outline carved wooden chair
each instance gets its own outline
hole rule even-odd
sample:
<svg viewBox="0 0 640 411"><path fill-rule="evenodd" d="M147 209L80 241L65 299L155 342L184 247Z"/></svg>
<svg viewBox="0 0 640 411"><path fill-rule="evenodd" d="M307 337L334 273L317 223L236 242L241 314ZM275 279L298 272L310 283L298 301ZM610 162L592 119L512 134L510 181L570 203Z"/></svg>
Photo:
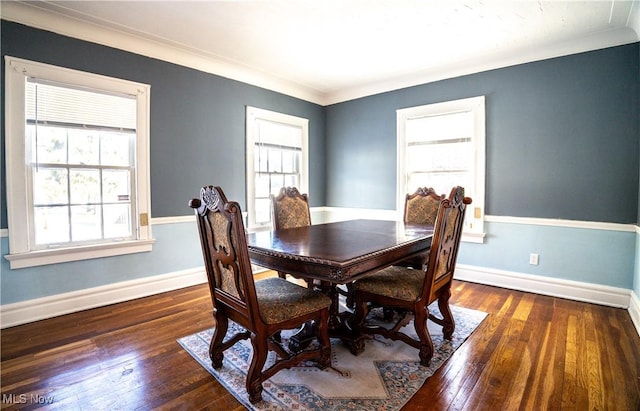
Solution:
<svg viewBox="0 0 640 411"><path fill-rule="evenodd" d="M307 193L301 194L296 187L282 187L277 197L271 194L272 210L273 214L272 216L274 229L281 229L302 227L311 225L311 219L309 201ZM346 289L338 288L338 292L347 297L347 304L350 308L354 305L350 293L351 284L347 284ZM311 279L304 279L310 289L316 284L321 289L321 284ZM287 273L281 272L277 272L280 278L286 278Z"/></svg>
<svg viewBox="0 0 640 411"><path fill-rule="evenodd" d="M215 327L209 350L213 368L220 368L223 363L223 352L240 340L250 338L253 349L253 357L247 374L246 387L251 403L259 402L262 398L263 382L282 369L291 367L302 361L316 360L321 368L329 367L331 350L328 329L330 298L323 294L276 277L269 278L254 282L240 207L237 202L229 202L220 187L207 186L201 189L200 199L191 199L189 206L195 209L203 254L213 306ZM298 328L307 321L315 321L315 334L320 344L318 348L291 353L273 336L283 330ZM230 319L246 329L225 340ZM276 362L272 365L263 369L269 351L276 352Z"/></svg>
<svg viewBox="0 0 640 411"><path fill-rule="evenodd" d="M463 225L465 207L473 201L468 197L464 197L464 188L454 187L449 198L441 201L437 215L428 264L424 269L396 266L391 266L354 282L355 312L352 325L355 332L361 335L378 334L390 339L402 341L418 349L421 364L428 367L433 353L433 344L427 328L427 319L431 320L442 326L444 339L451 339L456 325L449 306L450 290L453 278ZM364 324L369 311L370 303L402 312L400 318L391 329L379 325ZM419 340L416 340L399 330L410 322L412 316L414 320L414 327ZM364 348L364 338L360 338L351 348L352 353L358 355ZM437 299L442 319L429 312L428 306Z"/></svg>
<svg viewBox="0 0 640 411"><path fill-rule="evenodd" d="M275 229L284 229L289 228L302 227L311 225L311 219L308 195L300 193L296 187L282 187L278 196L270 195L273 207L273 223Z"/></svg>
<svg viewBox="0 0 640 411"><path fill-rule="evenodd" d="M405 224L421 224L434 225L440 203L445 197L445 195L438 195L433 188L420 187L412 194L407 194L405 200L403 220ZM426 256L420 256L405 260L396 264L399 265L421 269L426 260Z"/></svg>
<svg viewBox="0 0 640 411"><path fill-rule="evenodd" d="M301 227L311 225L311 220L309 202L307 194L301 194L296 187L283 187L277 196L271 195L272 208L273 216L272 215L274 230ZM282 272L278 272L279 278L286 278L286 273Z"/></svg>
<svg viewBox="0 0 640 411"><path fill-rule="evenodd" d="M420 187L412 194L407 194L405 199L404 214L403 219L405 223L424 224L434 225L440 203L445 197L444 195L438 195L433 188Z"/></svg>

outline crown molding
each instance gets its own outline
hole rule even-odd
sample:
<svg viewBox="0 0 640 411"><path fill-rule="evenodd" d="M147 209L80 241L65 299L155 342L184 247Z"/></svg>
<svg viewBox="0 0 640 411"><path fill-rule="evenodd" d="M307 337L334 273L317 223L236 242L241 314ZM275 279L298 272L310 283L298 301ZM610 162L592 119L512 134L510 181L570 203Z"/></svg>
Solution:
<svg viewBox="0 0 640 411"><path fill-rule="evenodd" d="M308 87L255 70L235 62L227 61L218 57L160 42L145 38L123 31L107 28L99 24L90 22L85 19L75 18L64 15L37 7L37 3L12 2L1 2L0 15L3 19L74 38L130 52L206 72L298 98L303 100L322 105L326 98L324 94Z"/></svg>
<svg viewBox="0 0 640 411"><path fill-rule="evenodd" d="M326 105L333 104L381 93L481 72L569 55L633 43L639 41L639 37L635 30L627 27L598 33L575 40L561 43L533 46L523 50L519 50L508 53L470 56L466 59L435 70L424 70L392 78L387 81L366 84L335 91L328 94L325 100Z"/></svg>
<svg viewBox="0 0 640 411"><path fill-rule="evenodd" d="M611 20L627 26L584 36L579 39L562 43L533 45L525 50L519 50L508 53L489 55L475 55L436 70L427 70L409 73L400 73L389 80L364 84L324 93L312 88L247 67L242 64L174 45L156 41L113 29L79 18L72 17L40 8L37 3L2 2L0 14L3 19L86 41L111 47L195 69L252 85L325 106L391 91L475 73L526 63L632 43L640 41L640 5L639 1L623 2L624 8L612 8ZM626 17L626 22L621 21Z"/></svg>

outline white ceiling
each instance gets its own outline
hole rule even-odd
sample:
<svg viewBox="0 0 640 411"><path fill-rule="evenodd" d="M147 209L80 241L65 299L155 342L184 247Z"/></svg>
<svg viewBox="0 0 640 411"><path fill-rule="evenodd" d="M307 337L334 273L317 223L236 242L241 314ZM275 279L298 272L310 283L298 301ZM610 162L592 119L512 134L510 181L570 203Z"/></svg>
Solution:
<svg viewBox="0 0 640 411"><path fill-rule="evenodd" d="M192 67L288 94L321 104L329 104L403 87L509 65L635 42L640 39L640 2L616 0L601 1L461 0L272 0L252 1L3 1L1 5L2 18L9 20Z"/></svg>

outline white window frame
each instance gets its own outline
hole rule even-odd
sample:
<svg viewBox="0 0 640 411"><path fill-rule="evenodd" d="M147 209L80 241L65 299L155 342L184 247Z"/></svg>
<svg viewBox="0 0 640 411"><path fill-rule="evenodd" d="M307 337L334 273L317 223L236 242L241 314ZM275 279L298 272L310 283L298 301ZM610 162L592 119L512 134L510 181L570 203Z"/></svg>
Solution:
<svg viewBox="0 0 640 411"><path fill-rule="evenodd" d="M153 242L150 221L151 212L149 145L150 89L148 85L11 57L5 55L5 135L7 186L7 205L9 240L9 254L5 256L12 269L151 251ZM133 215L136 231L134 240L118 241L89 245L73 246L42 250L36 250L35 244L31 244L29 221L29 213L33 213L33 199L27 188L28 174L25 133L25 81L28 76L76 86L132 95L136 97L137 106L136 143L136 176L137 192L135 196L137 213Z"/></svg>
<svg viewBox="0 0 640 411"><path fill-rule="evenodd" d="M463 232L462 241L482 243L485 236L484 229L486 157L485 96L478 96L469 98L419 106L396 110L397 118L397 203L396 209L401 220L403 216L405 199L407 191L406 148L406 121L415 118L451 114L461 112L472 112L474 120L474 133L472 140L474 148L473 165L474 175L473 202L467 210L465 218L466 222L472 220L471 229L467 228ZM448 191L440 194L449 195Z"/></svg>
<svg viewBox="0 0 640 411"><path fill-rule="evenodd" d="M302 193L308 193L309 182L308 171L309 158L308 151L308 127L309 120L304 118L249 106L246 106L246 161L247 209L247 228L252 231L271 229L271 225L267 226L256 224L255 219L255 213L251 212L255 209L255 194L256 190L254 177L255 173L255 162L254 149L256 140L258 137L258 121L261 120L284 124L288 126L299 127L302 133L302 151L300 169L300 184L298 190Z"/></svg>

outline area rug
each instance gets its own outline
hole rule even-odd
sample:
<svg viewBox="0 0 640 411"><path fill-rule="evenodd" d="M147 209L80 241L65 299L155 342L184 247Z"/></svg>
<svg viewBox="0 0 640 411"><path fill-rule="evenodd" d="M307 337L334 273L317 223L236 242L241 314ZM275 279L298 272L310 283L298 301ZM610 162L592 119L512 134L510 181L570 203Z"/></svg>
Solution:
<svg viewBox="0 0 640 411"><path fill-rule="evenodd" d="M198 363L208 371L249 410L384 410L388 411L400 409L473 332L487 315L483 312L451 306L456 323L456 328L451 341L443 339L441 328L429 321L429 329L434 345L434 354L429 367L421 366L418 360L418 350L398 341L393 341L377 336L366 341L364 353L354 357L339 339L332 339L332 366L321 371L311 363L281 371L263 383L262 401L256 404L249 403L245 387L245 380L252 353L250 342L246 340L237 343L225 352L223 367L214 370L209 359L208 350L213 328L179 339L179 343ZM383 321L382 311L372 310L373 320ZM230 331L242 330L239 325L229 322ZM403 331L411 334L414 327L411 322ZM429 309L437 312L437 305L433 304ZM266 362L273 361L272 352ZM283 333L282 337L287 338L289 334Z"/></svg>

